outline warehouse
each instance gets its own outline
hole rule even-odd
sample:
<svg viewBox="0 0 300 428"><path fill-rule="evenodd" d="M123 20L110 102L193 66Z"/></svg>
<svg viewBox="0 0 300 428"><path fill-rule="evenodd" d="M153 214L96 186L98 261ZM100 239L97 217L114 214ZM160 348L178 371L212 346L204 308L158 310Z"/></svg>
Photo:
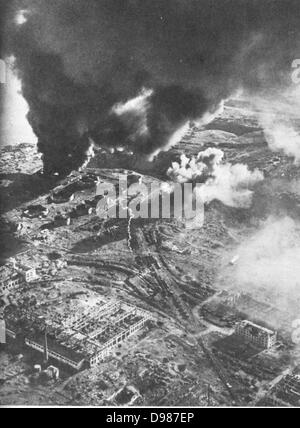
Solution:
<svg viewBox="0 0 300 428"><path fill-rule="evenodd" d="M84 364L85 358L82 354L76 352L69 348L58 343L55 339L50 336L47 336L47 353L49 357L54 359L76 370L80 370ZM25 344L29 347L41 353L45 353L45 345L46 347L45 334L37 332L33 335L25 339Z"/></svg>
<svg viewBox="0 0 300 428"><path fill-rule="evenodd" d="M55 335L42 333L41 327L37 326L34 334L26 338L25 342L27 346L56 360L76 370L80 370L83 366L84 362L93 367L101 362L113 352L115 348L122 344L130 337L139 332L152 317L148 312L139 309L134 306L116 301L107 301L99 300L97 304L82 313L80 311L62 317L58 316L53 319L56 326L55 331Z"/></svg>

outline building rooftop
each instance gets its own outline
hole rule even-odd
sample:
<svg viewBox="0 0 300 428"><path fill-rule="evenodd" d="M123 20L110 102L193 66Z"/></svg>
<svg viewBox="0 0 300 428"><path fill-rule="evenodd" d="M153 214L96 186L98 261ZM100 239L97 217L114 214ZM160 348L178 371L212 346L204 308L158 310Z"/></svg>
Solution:
<svg viewBox="0 0 300 428"><path fill-rule="evenodd" d="M51 351L55 352L63 357L72 361L76 363L78 363L82 362L85 358L86 357L82 354L77 352L72 349L68 348L68 347L57 342L57 340L49 335L47 337L48 348L51 353ZM36 333L28 336L27 339L32 341L35 342L41 346L44 346L45 342L45 337L44 333L40 332L36 332Z"/></svg>
<svg viewBox="0 0 300 428"><path fill-rule="evenodd" d="M240 326L244 327L246 329L251 329L253 335L258 335L262 333L263 332L269 335L273 335L277 333L276 332L251 322L246 320L247 321L242 321L240 324Z"/></svg>
<svg viewBox="0 0 300 428"><path fill-rule="evenodd" d="M36 269L31 266L19 265L20 270L25 271L23 272L28 272L34 269Z"/></svg>

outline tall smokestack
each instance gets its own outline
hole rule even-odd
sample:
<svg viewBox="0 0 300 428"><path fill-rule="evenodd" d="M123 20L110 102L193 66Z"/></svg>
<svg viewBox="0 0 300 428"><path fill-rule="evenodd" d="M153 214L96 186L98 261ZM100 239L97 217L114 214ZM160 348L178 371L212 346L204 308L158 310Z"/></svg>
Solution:
<svg viewBox="0 0 300 428"><path fill-rule="evenodd" d="M0 344L6 344L6 325L5 320L1 319L0 320Z"/></svg>
<svg viewBox="0 0 300 428"><path fill-rule="evenodd" d="M47 364L49 360L48 341L47 335L48 331L47 333L47 328L45 328L44 337L44 364Z"/></svg>

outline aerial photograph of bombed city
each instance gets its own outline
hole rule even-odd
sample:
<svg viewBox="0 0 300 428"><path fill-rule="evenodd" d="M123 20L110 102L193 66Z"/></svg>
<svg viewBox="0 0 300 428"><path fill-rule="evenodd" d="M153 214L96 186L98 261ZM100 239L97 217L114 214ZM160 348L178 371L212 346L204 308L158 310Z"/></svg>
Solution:
<svg viewBox="0 0 300 428"><path fill-rule="evenodd" d="M1 56L0 205L0 407L184 407L300 407L300 58L300 0L3 0L0 14L4 31Z"/></svg>

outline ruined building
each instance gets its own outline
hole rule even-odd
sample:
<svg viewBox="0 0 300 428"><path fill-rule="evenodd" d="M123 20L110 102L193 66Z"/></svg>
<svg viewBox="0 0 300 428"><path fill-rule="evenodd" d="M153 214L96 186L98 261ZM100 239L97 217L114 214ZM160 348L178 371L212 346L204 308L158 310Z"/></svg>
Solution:
<svg viewBox="0 0 300 428"><path fill-rule="evenodd" d="M235 332L238 336L242 337L256 345L257 345L265 349L269 349L273 347L277 340L277 332L268 329L261 326L255 324L249 321L243 321L237 325Z"/></svg>

